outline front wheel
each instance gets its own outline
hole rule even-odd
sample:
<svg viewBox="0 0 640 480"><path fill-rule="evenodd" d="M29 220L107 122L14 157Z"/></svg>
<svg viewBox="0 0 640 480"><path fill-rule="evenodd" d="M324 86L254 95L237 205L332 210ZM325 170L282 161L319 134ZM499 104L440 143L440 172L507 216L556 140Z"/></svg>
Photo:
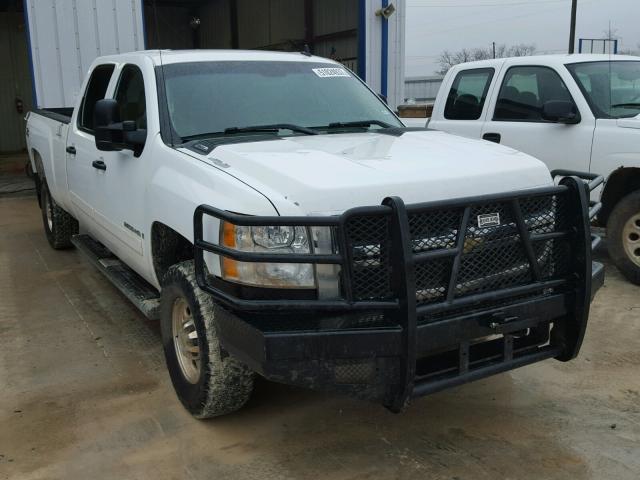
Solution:
<svg viewBox="0 0 640 480"><path fill-rule="evenodd" d="M221 349L216 329L215 314L219 311L210 296L199 288L196 281L193 261L187 261L171 266L164 277L161 295L160 316L163 345L168 369L175 390L181 402L192 415L201 419L224 415L240 409L250 397L253 387L253 372L237 360Z"/></svg>
<svg viewBox="0 0 640 480"><path fill-rule="evenodd" d="M607 239L610 255L615 264L625 277L633 283L640 285L640 191L636 191L623 198L614 208L609 217L607 224Z"/></svg>

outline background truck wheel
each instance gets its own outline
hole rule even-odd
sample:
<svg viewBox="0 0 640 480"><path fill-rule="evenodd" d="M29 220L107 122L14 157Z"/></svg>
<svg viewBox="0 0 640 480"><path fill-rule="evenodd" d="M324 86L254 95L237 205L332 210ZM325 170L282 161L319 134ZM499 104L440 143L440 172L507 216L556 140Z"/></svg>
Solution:
<svg viewBox="0 0 640 480"><path fill-rule="evenodd" d="M607 224L607 241L610 255L615 264L627 279L636 284L640 284L640 191L636 191L623 198L614 208L609 217Z"/></svg>
<svg viewBox="0 0 640 480"><path fill-rule="evenodd" d="M193 261L187 261L171 266L164 277L161 296L160 315L162 338L167 365L173 385L179 398L188 411L194 416L201 419L228 414L241 408L250 397L253 387L253 372L221 349L216 330L215 315L218 308L209 295L199 289L195 277Z"/></svg>
<svg viewBox="0 0 640 480"><path fill-rule="evenodd" d="M40 203L45 233L48 241L52 248L57 249L65 249L72 248L71 237L79 232L79 228L77 220L57 205L51 195L46 182L43 180L40 195Z"/></svg>

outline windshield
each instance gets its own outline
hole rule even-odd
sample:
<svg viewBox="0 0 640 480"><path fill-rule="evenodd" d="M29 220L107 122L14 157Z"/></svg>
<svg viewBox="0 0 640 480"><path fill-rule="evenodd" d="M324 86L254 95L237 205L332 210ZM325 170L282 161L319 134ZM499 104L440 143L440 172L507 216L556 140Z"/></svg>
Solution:
<svg viewBox="0 0 640 480"><path fill-rule="evenodd" d="M579 85L588 102L596 118L613 118L632 117L640 114L640 61L601 61L583 63L569 64L567 67Z"/></svg>
<svg viewBox="0 0 640 480"><path fill-rule="evenodd" d="M378 128L382 124L398 127L402 125L383 102L373 94L347 69L332 63L253 61L223 61L171 64L164 67L166 97L170 120L174 131L181 139L212 134L224 134L225 130L260 125L290 124L300 127L327 127L331 124L357 122L372 122L359 128Z"/></svg>

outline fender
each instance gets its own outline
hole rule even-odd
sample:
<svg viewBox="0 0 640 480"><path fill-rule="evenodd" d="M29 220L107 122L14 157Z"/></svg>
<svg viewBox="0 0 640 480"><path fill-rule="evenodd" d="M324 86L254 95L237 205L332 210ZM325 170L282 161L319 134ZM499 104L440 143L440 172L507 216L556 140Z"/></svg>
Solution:
<svg viewBox="0 0 640 480"><path fill-rule="evenodd" d="M278 215L277 211L266 197L241 181L205 161L200 160L178 150L168 147L159 140L154 149L153 157L160 163L153 170L147 184L146 194L145 249L147 256L147 267L144 277L158 289L160 285L155 272L151 250L151 230L154 222L160 222L170 227L192 243L194 239L193 222L193 214L201 204L215 204L221 209L249 215ZM206 235L209 240L217 241L219 229L219 221L212 221L205 224ZM212 270L216 271L217 262L212 262Z"/></svg>

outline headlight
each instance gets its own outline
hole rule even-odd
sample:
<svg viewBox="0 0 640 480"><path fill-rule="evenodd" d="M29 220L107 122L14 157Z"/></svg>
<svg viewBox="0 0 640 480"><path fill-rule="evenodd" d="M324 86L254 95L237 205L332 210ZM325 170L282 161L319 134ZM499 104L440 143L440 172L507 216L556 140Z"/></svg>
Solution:
<svg viewBox="0 0 640 480"><path fill-rule="evenodd" d="M263 252L289 254L304 253L311 253L308 232L306 227L281 226L239 226L226 222L222 222L220 243L226 247L245 252ZM286 288L315 288L315 278L313 264L273 263L241 262L221 256L221 270L223 279L233 282L263 287Z"/></svg>

